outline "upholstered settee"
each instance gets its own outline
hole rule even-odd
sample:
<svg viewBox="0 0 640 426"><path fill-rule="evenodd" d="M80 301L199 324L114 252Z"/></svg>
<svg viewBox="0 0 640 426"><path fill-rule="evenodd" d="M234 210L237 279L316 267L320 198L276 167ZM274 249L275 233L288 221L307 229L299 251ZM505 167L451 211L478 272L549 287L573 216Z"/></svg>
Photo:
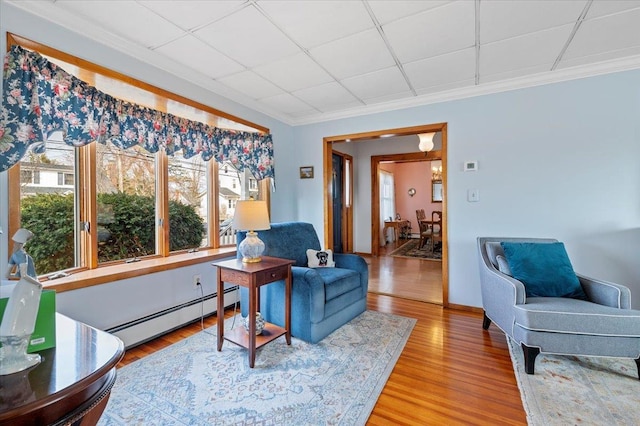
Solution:
<svg viewBox="0 0 640 426"><path fill-rule="evenodd" d="M321 251L321 245L313 225L301 222L271 223L271 229L259 232L259 237L265 244L264 255L295 260L292 269L292 300L291 313L292 335L307 342L316 343L341 326L365 311L368 287L368 266L362 257L352 254L333 254L335 267L308 268L307 249ZM284 327L284 280L260 287L260 312L267 321ZM248 289L241 288L241 308L243 317L248 314ZM239 244L246 236L246 232L238 232L237 240Z"/></svg>
<svg viewBox="0 0 640 426"><path fill-rule="evenodd" d="M484 312L483 328L487 330L492 322L523 348L526 373L533 374L536 356L540 353L633 358L636 362L640 379L640 311L631 309L631 298L629 289L624 286L579 275L574 272L563 245L554 239L524 238L491 238L481 237L477 239L479 254L482 300ZM564 282L565 278L576 286L557 286L557 282ZM550 296L541 294L549 291L557 294ZM536 287L537 283L545 284L546 288ZM540 281L535 280L536 275L541 277Z"/></svg>

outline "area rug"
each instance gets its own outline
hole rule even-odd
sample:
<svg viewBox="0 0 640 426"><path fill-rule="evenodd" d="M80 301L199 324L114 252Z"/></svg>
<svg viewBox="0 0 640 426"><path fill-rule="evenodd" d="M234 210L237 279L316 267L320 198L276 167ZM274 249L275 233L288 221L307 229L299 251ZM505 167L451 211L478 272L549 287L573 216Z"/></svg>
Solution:
<svg viewBox="0 0 640 426"><path fill-rule="evenodd" d="M528 422L532 426L555 425L640 425L640 384L635 363L632 359L565 356L540 354L536 359L534 376L525 373L522 349L512 339L508 339L510 353Z"/></svg>
<svg viewBox="0 0 640 426"><path fill-rule="evenodd" d="M311 345L293 337L290 347L282 337L257 350L255 368L249 369L246 350L225 340L221 353L216 350L216 327L210 328L120 369L108 405L98 425L142 424L147 425L361 425L365 424L416 322L412 319L373 311L367 311L319 342ZM231 319L227 319L225 327L231 328ZM242 322L235 320L236 328Z"/></svg>
<svg viewBox="0 0 640 426"><path fill-rule="evenodd" d="M441 245L436 245L436 248L432 254L428 241L421 249L419 246L419 239L411 239L400 247L390 253L390 256L399 257L419 258L429 260L442 260Z"/></svg>

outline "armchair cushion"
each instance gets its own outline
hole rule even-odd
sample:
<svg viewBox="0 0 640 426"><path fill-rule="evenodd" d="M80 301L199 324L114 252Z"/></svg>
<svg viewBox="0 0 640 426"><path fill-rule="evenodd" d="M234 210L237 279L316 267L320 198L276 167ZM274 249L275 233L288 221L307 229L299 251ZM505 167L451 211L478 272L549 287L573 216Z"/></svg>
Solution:
<svg viewBox="0 0 640 426"><path fill-rule="evenodd" d="M564 244L560 242L548 243L514 242L501 242L502 247L513 277L524 284L527 297L566 297L587 300L586 296L574 271L565 249Z"/></svg>
<svg viewBox="0 0 640 426"><path fill-rule="evenodd" d="M640 337L640 312L635 310L623 309L600 305L582 300L562 298L539 298L533 297L527 299L526 304L515 305L515 321L517 325L528 330L544 332L571 334L584 334L602 336Z"/></svg>

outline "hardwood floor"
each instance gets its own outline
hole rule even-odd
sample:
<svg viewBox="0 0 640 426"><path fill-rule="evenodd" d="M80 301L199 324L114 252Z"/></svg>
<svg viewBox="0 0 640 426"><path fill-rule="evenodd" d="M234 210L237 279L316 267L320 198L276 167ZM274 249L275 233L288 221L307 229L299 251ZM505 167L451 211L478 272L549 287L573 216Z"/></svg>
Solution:
<svg viewBox="0 0 640 426"><path fill-rule="evenodd" d="M442 279L442 262L438 261L409 258L401 258L389 256L391 252L408 241L401 239L396 242L391 242L380 248L379 257L374 257L367 255L362 255L370 266L369 285L370 292L438 304L443 304Z"/></svg>
<svg viewBox="0 0 640 426"><path fill-rule="evenodd" d="M446 309L434 304L396 297L370 293L368 299L368 309L415 318L417 323L396 365L377 402L367 424L376 425L526 425L526 417L513 371L504 334L493 325L487 332L482 329L482 316L478 313ZM119 366L130 363L200 331L199 321L137 347L128 350ZM379 278L383 285L388 276L395 277L404 266L402 262L389 262L383 256L368 259L372 270L384 271ZM216 319L215 315L204 319L205 327L214 326ZM233 316L232 310L226 310L225 317Z"/></svg>

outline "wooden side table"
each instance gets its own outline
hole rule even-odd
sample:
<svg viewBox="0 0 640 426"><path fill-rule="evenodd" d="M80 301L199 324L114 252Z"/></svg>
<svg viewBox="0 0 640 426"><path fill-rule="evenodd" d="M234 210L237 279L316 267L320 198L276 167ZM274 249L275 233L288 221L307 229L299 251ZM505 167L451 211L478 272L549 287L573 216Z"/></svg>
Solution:
<svg viewBox="0 0 640 426"><path fill-rule="evenodd" d="M248 349L249 361L250 368L254 368L256 349L285 334L287 345L291 345L291 267L294 261L285 259L263 256L261 262L255 263L244 263L239 259L231 259L212 263L217 269L217 350L221 352L224 339ZM285 279L285 328L267 322L263 331L259 336L255 334L256 313L260 305L260 286ZM232 283L249 289L248 321L250 326L248 333L242 326L229 331L225 336L224 329L224 282Z"/></svg>

